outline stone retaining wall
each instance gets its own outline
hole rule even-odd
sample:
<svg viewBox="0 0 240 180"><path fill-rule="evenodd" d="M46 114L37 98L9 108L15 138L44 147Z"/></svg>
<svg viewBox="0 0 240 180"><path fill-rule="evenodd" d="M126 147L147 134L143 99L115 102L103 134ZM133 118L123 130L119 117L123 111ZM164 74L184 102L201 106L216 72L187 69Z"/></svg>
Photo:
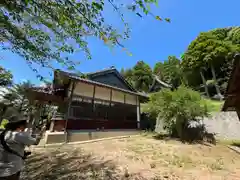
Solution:
<svg viewBox="0 0 240 180"><path fill-rule="evenodd" d="M208 131L208 132L212 133L216 133L216 137L219 138L224 139L235 140L240 139L240 122L237 113L234 111L230 111L228 112L219 112L215 114L208 118L204 118L203 123L205 124Z"/></svg>
<svg viewBox="0 0 240 180"><path fill-rule="evenodd" d="M217 138L221 139L232 140L240 140L240 122L237 113L234 111L231 111L227 112L220 112L212 114L213 115L207 118L204 118L202 122L205 124L206 128L209 133L215 133ZM161 120L157 120L156 123L155 131L159 133L160 132L166 132L163 130L163 126Z"/></svg>

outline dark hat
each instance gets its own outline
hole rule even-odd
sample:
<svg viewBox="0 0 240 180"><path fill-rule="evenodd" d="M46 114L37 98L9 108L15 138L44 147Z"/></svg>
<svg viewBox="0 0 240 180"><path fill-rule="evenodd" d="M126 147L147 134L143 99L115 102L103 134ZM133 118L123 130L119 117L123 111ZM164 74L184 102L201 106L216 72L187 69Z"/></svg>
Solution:
<svg viewBox="0 0 240 180"><path fill-rule="evenodd" d="M9 119L8 117L9 123L16 123L22 121L27 121L27 118L21 115L15 115L11 116Z"/></svg>
<svg viewBox="0 0 240 180"><path fill-rule="evenodd" d="M25 126L27 123L27 118L23 116L19 115L15 115L11 116L9 119L8 117L9 122L6 124L5 128L8 129L15 129L21 126Z"/></svg>

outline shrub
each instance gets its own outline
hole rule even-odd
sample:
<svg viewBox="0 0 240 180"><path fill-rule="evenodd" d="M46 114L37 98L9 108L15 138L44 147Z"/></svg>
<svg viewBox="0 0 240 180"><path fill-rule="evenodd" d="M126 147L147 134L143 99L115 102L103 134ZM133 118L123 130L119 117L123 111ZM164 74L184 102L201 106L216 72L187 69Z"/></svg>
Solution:
<svg viewBox="0 0 240 180"><path fill-rule="evenodd" d="M150 100L144 107L143 111L149 114L149 116L153 117L160 119L163 123L164 127L171 135L175 134L182 139L184 138L184 130L186 135L188 128L191 122L199 122L203 117L208 116L208 108L204 99L202 99L199 93L189 88L181 86L179 88L173 91L166 89L162 90L159 92L155 93L150 96Z"/></svg>
<svg viewBox="0 0 240 180"><path fill-rule="evenodd" d="M8 121L7 119L3 119L0 125L0 129L5 129L5 125L9 122Z"/></svg>

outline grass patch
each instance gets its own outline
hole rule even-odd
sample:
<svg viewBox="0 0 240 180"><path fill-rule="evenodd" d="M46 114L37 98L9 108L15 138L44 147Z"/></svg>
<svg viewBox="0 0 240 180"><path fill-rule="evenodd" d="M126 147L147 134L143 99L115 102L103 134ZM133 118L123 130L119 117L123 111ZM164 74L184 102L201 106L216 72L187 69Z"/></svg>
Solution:
<svg viewBox="0 0 240 180"><path fill-rule="evenodd" d="M220 112L223 106L224 102L225 101L220 101L208 99L205 99L209 108L209 111L212 112Z"/></svg>
<svg viewBox="0 0 240 180"><path fill-rule="evenodd" d="M218 140L217 143L219 144L226 145L230 145L240 147L240 140Z"/></svg>

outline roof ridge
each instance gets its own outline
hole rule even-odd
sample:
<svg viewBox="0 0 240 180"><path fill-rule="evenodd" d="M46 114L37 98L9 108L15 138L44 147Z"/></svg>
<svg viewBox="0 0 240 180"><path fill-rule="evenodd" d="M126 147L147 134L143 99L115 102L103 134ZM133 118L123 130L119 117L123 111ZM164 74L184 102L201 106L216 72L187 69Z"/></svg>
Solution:
<svg viewBox="0 0 240 180"><path fill-rule="evenodd" d="M113 66L111 66L111 67L100 70L94 72L84 73L84 74L88 75L100 73L107 71L114 70L115 70L117 69Z"/></svg>

